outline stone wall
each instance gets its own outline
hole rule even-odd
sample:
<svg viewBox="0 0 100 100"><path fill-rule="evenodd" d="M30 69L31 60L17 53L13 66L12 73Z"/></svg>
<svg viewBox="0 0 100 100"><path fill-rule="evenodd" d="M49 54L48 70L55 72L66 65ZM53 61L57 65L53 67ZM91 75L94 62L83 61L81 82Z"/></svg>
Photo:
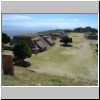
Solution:
<svg viewBox="0 0 100 100"><path fill-rule="evenodd" d="M14 75L14 71L13 62L12 55L8 55L4 54L2 56L2 64L3 74L8 75Z"/></svg>

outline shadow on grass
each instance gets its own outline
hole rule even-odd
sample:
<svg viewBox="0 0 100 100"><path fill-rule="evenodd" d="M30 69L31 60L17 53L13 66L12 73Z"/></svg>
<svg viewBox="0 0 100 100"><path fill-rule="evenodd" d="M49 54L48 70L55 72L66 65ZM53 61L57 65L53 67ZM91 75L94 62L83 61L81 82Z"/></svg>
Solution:
<svg viewBox="0 0 100 100"><path fill-rule="evenodd" d="M65 45L67 44L62 44L59 46L68 47L72 47L72 45L70 44Z"/></svg>
<svg viewBox="0 0 100 100"><path fill-rule="evenodd" d="M13 58L13 62L19 61L15 58Z"/></svg>
<svg viewBox="0 0 100 100"><path fill-rule="evenodd" d="M14 64L12 65L22 67L26 68L31 66L31 63L26 61L18 61L18 60L14 58L14 60L13 58Z"/></svg>
<svg viewBox="0 0 100 100"><path fill-rule="evenodd" d="M98 50L95 51L98 52Z"/></svg>

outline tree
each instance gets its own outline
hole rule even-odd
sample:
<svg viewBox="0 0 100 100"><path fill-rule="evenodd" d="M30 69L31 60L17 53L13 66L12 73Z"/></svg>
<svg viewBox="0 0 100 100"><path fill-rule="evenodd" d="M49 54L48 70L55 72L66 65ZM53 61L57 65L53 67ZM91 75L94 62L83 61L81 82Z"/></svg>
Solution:
<svg viewBox="0 0 100 100"><path fill-rule="evenodd" d="M98 33L98 30L94 28L93 27L91 31L94 32Z"/></svg>
<svg viewBox="0 0 100 100"><path fill-rule="evenodd" d="M57 37L52 35L51 38L53 40L57 40Z"/></svg>
<svg viewBox="0 0 100 100"><path fill-rule="evenodd" d="M89 26L88 26L84 28L84 32L91 32L92 30L93 29Z"/></svg>
<svg viewBox="0 0 100 100"><path fill-rule="evenodd" d="M72 30L70 29L65 29L64 32L72 32Z"/></svg>
<svg viewBox="0 0 100 100"><path fill-rule="evenodd" d="M15 59L16 57L19 61L21 61L19 60L24 61L24 59L29 58L32 56L32 53L29 46L28 45L24 40L20 40L22 41L17 42L12 49Z"/></svg>
<svg viewBox="0 0 100 100"><path fill-rule="evenodd" d="M61 37L63 38L59 41L62 42L67 45L68 43L72 43L72 38L70 38L67 36L63 37Z"/></svg>
<svg viewBox="0 0 100 100"><path fill-rule="evenodd" d="M76 28L72 31L77 32L83 32L84 30L84 28L80 27Z"/></svg>
<svg viewBox="0 0 100 100"><path fill-rule="evenodd" d="M7 44L9 41L10 43L10 38L7 34L3 33L2 34L2 43Z"/></svg>
<svg viewBox="0 0 100 100"><path fill-rule="evenodd" d="M97 34L98 30L89 26L88 26L84 28L80 27L74 29L73 32L96 32Z"/></svg>

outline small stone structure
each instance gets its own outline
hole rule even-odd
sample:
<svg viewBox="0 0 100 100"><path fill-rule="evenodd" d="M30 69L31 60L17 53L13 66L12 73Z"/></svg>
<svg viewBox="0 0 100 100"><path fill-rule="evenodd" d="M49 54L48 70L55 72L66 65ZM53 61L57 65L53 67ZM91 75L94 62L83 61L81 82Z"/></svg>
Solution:
<svg viewBox="0 0 100 100"><path fill-rule="evenodd" d="M92 32L88 32L84 34L86 35L84 37L91 40L93 39L94 40L98 40L98 35L96 33Z"/></svg>
<svg viewBox="0 0 100 100"><path fill-rule="evenodd" d="M39 52L45 51L47 48L45 44L39 39L41 38L38 38L33 40L35 45L39 48Z"/></svg>
<svg viewBox="0 0 100 100"><path fill-rule="evenodd" d="M68 33L66 32L60 31L62 32L52 33L51 32L51 36L55 36L61 38L65 37L63 36L68 36Z"/></svg>
<svg viewBox="0 0 100 100"><path fill-rule="evenodd" d="M37 37L29 36L23 36L17 35L19 36L14 36L10 43L11 47L12 46L19 41L22 40L26 41L29 46L34 54L35 53L36 53L44 51L49 47L54 45L54 43L49 37L43 36L35 36Z"/></svg>
<svg viewBox="0 0 100 100"><path fill-rule="evenodd" d="M40 40L44 43L47 48L51 47L50 46L47 41L43 38L45 36L42 35L38 35L40 36Z"/></svg>
<svg viewBox="0 0 100 100"><path fill-rule="evenodd" d="M55 43L47 36L45 36L41 37L47 42L49 46L53 46Z"/></svg>
<svg viewBox="0 0 100 100"><path fill-rule="evenodd" d="M12 48L12 46L8 45L3 45L3 49L6 50L11 50Z"/></svg>
<svg viewBox="0 0 100 100"><path fill-rule="evenodd" d="M2 64L3 70L3 74L8 75L14 75L14 71L13 62L12 55L3 54L2 57Z"/></svg>

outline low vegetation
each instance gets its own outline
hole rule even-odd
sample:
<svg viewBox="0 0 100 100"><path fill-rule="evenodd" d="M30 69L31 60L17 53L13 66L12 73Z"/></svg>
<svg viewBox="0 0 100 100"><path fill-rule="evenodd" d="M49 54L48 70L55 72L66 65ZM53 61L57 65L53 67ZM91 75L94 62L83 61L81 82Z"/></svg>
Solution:
<svg viewBox="0 0 100 100"><path fill-rule="evenodd" d="M10 38L7 34L3 33L2 34L2 42L3 44L7 44L10 40Z"/></svg>
<svg viewBox="0 0 100 100"><path fill-rule="evenodd" d="M31 50L28 45L24 40L20 40L22 41L17 42L12 49L14 56L16 59L24 61L24 59L29 58L33 55L32 54Z"/></svg>
<svg viewBox="0 0 100 100"><path fill-rule="evenodd" d="M57 37L56 36L50 36L52 40L55 40L53 41L57 40Z"/></svg>
<svg viewBox="0 0 100 100"><path fill-rule="evenodd" d="M84 28L80 27L74 29L73 32L96 32L97 34L98 30L89 26L88 26Z"/></svg>
<svg viewBox="0 0 100 100"><path fill-rule="evenodd" d="M80 77L78 80L72 79L74 78L69 78L65 76L61 77L63 76L57 76L49 74L44 73L40 73L32 72L24 68L20 67L14 67L15 71L15 76L3 75L2 78L2 86L84 86L84 85L86 86L91 85L95 85L95 81L83 81Z"/></svg>
<svg viewBox="0 0 100 100"><path fill-rule="evenodd" d="M76 33L72 33L68 35L73 39L72 46L73 47L64 47L60 45L63 43L59 42L59 37L56 41L56 43L53 47L49 48L44 52L40 53L37 55L32 54L31 58L26 58L25 61L31 63L30 67L24 68L20 66L16 65L14 65L15 72L15 76L10 76L2 75L2 85L6 86L97 86L98 84L98 62L97 57L93 54L94 50L90 48L93 48L89 45L89 41L82 36L85 34ZM8 54L8 53L13 55L12 52L13 51L6 51L6 50L2 53Z"/></svg>
<svg viewBox="0 0 100 100"><path fill-rule="evenodd" d="M32 53L30 48L27 43L23 40L22 40L18 42L17 42L12 49L14 57L14 65L26 67L29 67L31 64L28 62L24 61L24 59L29 58L32 56Z"/></svg>
<svg viewBox="0 0 100 100"><path fill-rule="evenodd" d="M67 36L63 37L62 37L60 41L61 42L63 42L67 47L68 43L72 43L72 38L70 38Z"/></svg>

